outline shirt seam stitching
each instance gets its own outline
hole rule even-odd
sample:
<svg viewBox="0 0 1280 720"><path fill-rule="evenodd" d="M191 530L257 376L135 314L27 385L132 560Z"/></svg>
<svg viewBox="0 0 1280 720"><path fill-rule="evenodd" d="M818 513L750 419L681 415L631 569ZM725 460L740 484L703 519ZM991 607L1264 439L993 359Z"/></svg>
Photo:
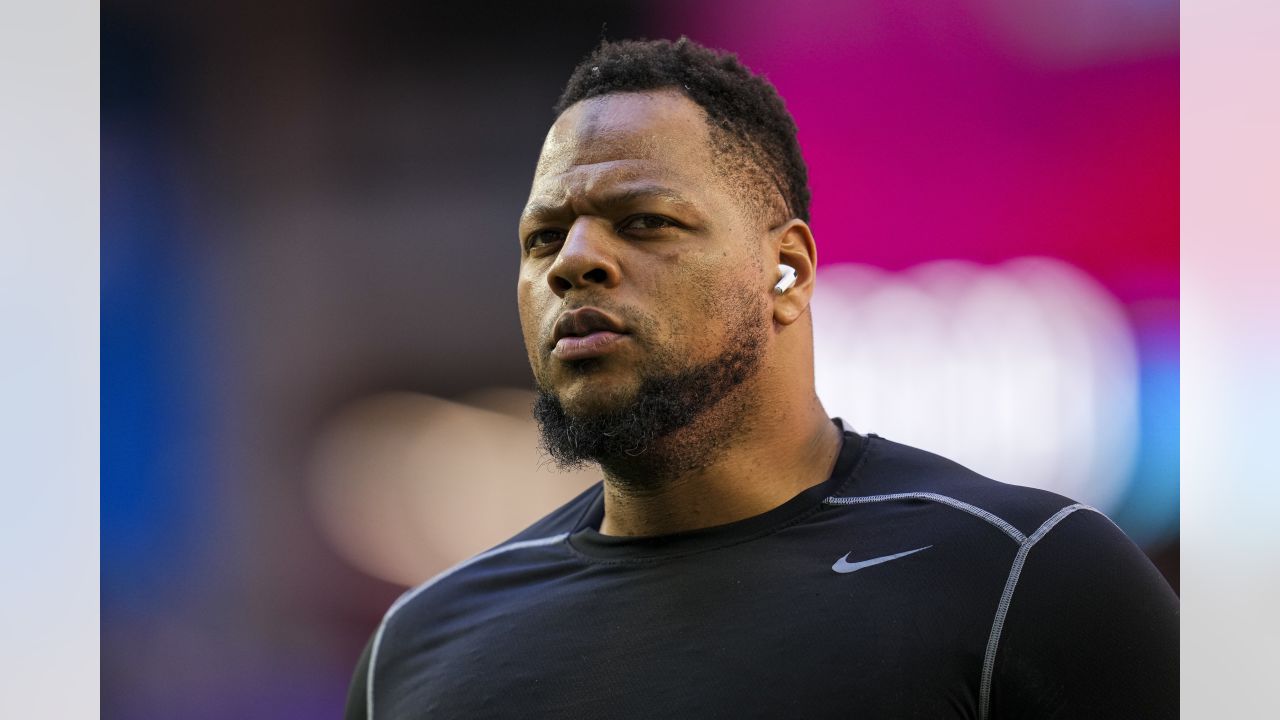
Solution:
<svg viewBox="0 0 1280 720"><path fill-rule="evenodd" d="M1005 519L985 509L950 496L924 491L915 492L889 493L880 495L847 497L831 496L822 501L827 505L852 505L899 500L916 499L934 502L978 518L1006 534L1017 544L1025 541L1026 536Z"/></svg>
<svg viewBox="0 0 1280 720"><path fill-rule="evenodd" d="M1015 589L1032 547L1045 537L1067 517L1079 510L1086 510L1102 514L1098 509L1081 503L1076 503L1060 509L1031 534L1022 541L1012 563L994 616L985 651L979 686L979 720L987 720L990 710L990 698L996 657L1007 614L1012 601Z"/></svg>
<svg viewBox="0 0 1280 720"><path fill-rule="evenodd" d="M431 587L460 571L482 561L511 551L529 548L551 546L568 538L568 532L545 537L508 543L480 553L445 570L402 594L385 613L374 636L366 678L366 720L374 720L374 685L377 659L379 650L393 616L406 605Z"/></svg>

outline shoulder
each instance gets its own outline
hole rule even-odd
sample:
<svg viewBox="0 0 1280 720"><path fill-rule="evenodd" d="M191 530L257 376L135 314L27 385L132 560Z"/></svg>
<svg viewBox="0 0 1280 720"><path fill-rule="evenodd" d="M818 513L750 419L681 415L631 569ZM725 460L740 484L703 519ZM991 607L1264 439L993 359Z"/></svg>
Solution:
<svg viewBox="0 0 1280 720"><path fill-rule="evenodd" d="M885 500L892 499L932 501L981 516L993 524L1009 526L1002 529L1019 541L1033 534L1060 512L1074 512L1081 509L1093 511L1090 507L1053 492L993 480L942 456L871 434L866 445L864 459L855 475L842 487L833 500L844 498L849 502L865 499Z"/></svg>
<svg viewBox="0 0 1280 720"><path fill-rule="evenodd" d="M870 435L863 469L853 475L838 494L825 500L830 505L853 505L888 502L926 502L974 515L1003 530L1015 543L1021 556L1015 559L1015 574L1029 554L1043 565L1047 561L1056 565L1060 573L1070 564L1077 568L1099 567L1105 558L1122 576L1126 570L1146 584L1164 593L1169 588L1141 550L1101 510L1049 491L997 482L938 455Z"/></svg>
<svg viewBox="0 0 1280 720"><path fill-rule="evenodd" d="M983 717L1155 717L1176 716L1178 597L1138 547L1099 510L1051 492L994 481L941 456L872 436L862 466L828 503L855 506L871 503L925 503L978 517L1000 529L1013 543L1003 543L1004 569L992 593L999 596L983 655L980 696ZM928 522L932 530L944 522Z"/></svg>
<svg viewBox="0 0 1280 720"><path fill-rule="evenodd" d="M437 643L462 631L468 623L467 617L495 609L494 600L511 587L538 573L542 568L565 561L564 541L600 498L601 486L597 483L506 541L461 562L402 594L386 612L369 645L357 671L348 717L360 717L366 702L371 714L375 673L385 673L399 661L414 654L419 646Z"/></svg>

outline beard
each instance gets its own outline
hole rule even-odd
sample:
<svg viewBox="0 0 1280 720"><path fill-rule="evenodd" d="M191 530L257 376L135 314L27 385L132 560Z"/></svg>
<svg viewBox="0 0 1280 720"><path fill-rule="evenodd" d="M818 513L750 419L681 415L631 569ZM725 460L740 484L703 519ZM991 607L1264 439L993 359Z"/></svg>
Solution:
<svg viewBox="0 0 1280 720"><path fill-rule="evenodd" d="M670 351L655 352L641 373L639 385L632 399L613 408L588 414L570 414L551 390L539 384L532 413L540 428L543 450L563 469L577 468L597 462L618 480L637 486L651 486L665 477L706 467L715 458L717 448L725 445L725 434L739 424L750 408L750 398L737 398L733 407L717 408L723 412L710 413L759 370L763 359L768 332L761 322L763 307L759 298L739 304L727 337L725 349L711 360L671 370L680 354Z"/></svg>

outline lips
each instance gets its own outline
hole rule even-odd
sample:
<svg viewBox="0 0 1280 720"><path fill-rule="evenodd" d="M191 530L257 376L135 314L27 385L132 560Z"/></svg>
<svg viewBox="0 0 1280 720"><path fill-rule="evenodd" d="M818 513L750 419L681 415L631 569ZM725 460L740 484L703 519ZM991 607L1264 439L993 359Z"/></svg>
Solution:
<svg viewBox="0 0 1280 720"><path fill-rule="evenodd" d="M575 360L598 356L611 351L620 343L626 340L627 332L622 323L607 313L595 308L583 308L563 313L556 323L554 330L552 356L561 360Z"/></svg>

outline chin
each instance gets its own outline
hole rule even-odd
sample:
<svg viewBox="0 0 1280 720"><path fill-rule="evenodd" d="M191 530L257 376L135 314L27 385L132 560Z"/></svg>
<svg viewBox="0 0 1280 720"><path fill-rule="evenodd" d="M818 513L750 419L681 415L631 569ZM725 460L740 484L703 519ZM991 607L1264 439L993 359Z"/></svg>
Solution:
<svg viewBox="0 0 1280 720"><path fill-rule="evenodd" d="M624 382L617 379L587 374L575 376L560 384L552 391L568 415L579 417L597 416L619 411L634 403L636 398L635 382Z"/></svg>

